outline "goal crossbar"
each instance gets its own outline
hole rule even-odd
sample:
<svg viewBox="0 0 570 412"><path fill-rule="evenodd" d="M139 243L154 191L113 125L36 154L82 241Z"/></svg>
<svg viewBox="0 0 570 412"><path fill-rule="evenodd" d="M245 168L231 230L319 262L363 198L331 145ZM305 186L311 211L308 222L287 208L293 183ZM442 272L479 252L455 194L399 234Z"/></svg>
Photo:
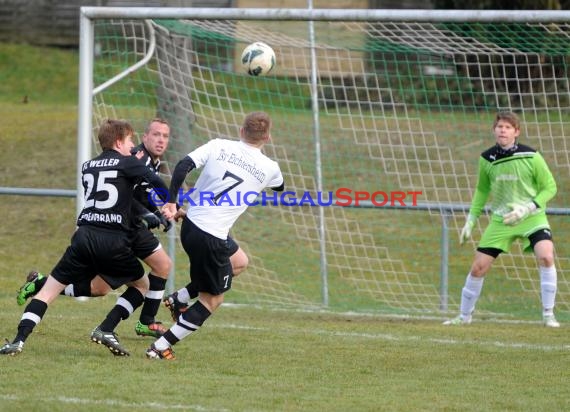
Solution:
<svg viewBox="0 0 570 412"><path fill-rule="evenodd" d="M479 10L436 10L414 9L307 9L285 8L266 9L262 8L187 8L165 7L101 7L83 6L80 10L81 15L91 19L114 18L147 19L153 18L162 19L190 19L259 20L282 21L286 20L305 21L374 21L433 22L438 21L461 22L536 22L540 21L565 22L570 21L570 11L554 10Z"/></svg>

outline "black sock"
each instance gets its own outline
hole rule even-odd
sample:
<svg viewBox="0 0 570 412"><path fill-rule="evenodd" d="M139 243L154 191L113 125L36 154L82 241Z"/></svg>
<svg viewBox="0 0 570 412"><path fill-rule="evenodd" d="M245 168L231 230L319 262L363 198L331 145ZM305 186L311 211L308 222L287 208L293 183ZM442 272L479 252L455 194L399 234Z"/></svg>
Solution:
<svg viewBox="0 0 570 412"><path fill-rule="evenodd" d="M198 296L198 292L192 282L188 283L190 284L187 284L185 288L186 288L189 294L190 299L193 299L197 297Z"/></svg>
<svg viewBox="0 0 570 412"><path fill-rule="evenodd" d="M32 332L34 328L42 319L48 307L46 303L40 300L33 298L24 310L24 314L21 319L18 326L18 331L13 343L19 341L25 341ZM36 322L30 319L30 316L23 317L27 314L35 315L31 317L39 317L39 320Z"/></svg>
<svg viewBox="0 0 570 412"><path fill-rule="evenodd" d="M38 278L35 282L36 288L36 294L41 290L47 281L48 276L44 274L43 278L39 279Z"/></svg>
<svg viewBox="0 0 570 412"><path fill-rule="evenodd" d="M170 345L172 346L182 339L199 329L212 313L199 301L196 301L193 305L189 307L187 311L183 312L176 324L176 326L184 329L184 331L178 331L179 336L177 336L172 332L172 328L167 331L162 337L167 340Z"/></svg>
<svg viewBox="0 0 570 412"><path fill-rule="evenodd" d="M142 324L149 325L155 321L155 317L161 305L167 280L155 275L151 272L148 276L149 280L149 290L144 298L144 302L139 319Z"/></svg>
<svg viewBox="0 0 570 412"><path fill-rule="evenodd" d="M119 297L116 304L108 314L104 321L98 327L103 331L112 333L121 320L127 319L133 311L139 307L144 302L144 297L135 287L128 287L126 291Z"/></svg>
<svg viewBox="0 0 570 412"><path fill-rule="evenodd" d="M169 330L165 332L162 336L165 340L166 339L170 346L172 346L176 344L180 340Z"/></svg>
<svg viewBox="0 0 570 412"><path fill-rule="evenodd" d="M91 291L91 281L87 281L89 282L77 283L72 284L73 288L73 297L90 297L92 296ZM67 296L66 292L66 288L59 294L61 295L65 295Z"/></svg>
<svg viewBox="0 0 570 412"><path fill-rule="evenodd" d="M198 300L184 312L181 315L184 320L190 324L200 328L203 324L212 313ZM181 324L178 321L177 323L181 326L187 329L198 329L187 325Z"/></svg>

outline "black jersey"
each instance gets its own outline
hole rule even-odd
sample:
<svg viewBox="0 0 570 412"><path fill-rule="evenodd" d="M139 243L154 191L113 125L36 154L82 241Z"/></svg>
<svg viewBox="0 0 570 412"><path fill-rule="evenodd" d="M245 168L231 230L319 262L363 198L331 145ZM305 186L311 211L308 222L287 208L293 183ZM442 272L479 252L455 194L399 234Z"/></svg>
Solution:
<svg viewBox="0 0 570 412"><path fill-rule="evenodd" d="M134 190L135 185L145 182L149 183L151 187L158 189L157 193L167 193L167 188L162 179L147 166L137 158L133 156L124 156L114 150L106 150L95 158L84 163L82 167L82 179L84 190L85 203L77 222L78 226L85 225L91 225L106 228L120 228L126 231L131 230L130 221Z"/></svg>
<svg viewBox="0 0 570 412"><path fill-rule="evenodd" d="M135 186L134 198L147 209L153 212L157 210L157 207L149 201L149 192L151 189L148 183L143 181ZM152 172L157 175L159 174L161 162L159 158L154 162L145 146L142 143L131 150L132 155L142 150L143 156L138 160L141 162Z"/></svg>

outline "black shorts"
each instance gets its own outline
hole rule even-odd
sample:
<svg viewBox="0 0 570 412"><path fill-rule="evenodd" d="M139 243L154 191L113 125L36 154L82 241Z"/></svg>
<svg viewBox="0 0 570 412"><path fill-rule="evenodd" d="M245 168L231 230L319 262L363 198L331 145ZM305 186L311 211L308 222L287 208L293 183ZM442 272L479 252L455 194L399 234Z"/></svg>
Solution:
<svg viewBox="0 0 570 412"><path fill-rule="evenodd" d="M126 283L139 279L145 274L144 269L131 247L130 239L125 232L110 230L85 225L79 227L72 237L71 243L51 273L56 280L64 284L78 283L91 280L98 273L114 290Z"/></svg>
<svg viewBox="0 0 570 412"><path fill-rule="evenodd" d="M542 240L548 240L553 241L553 238L552 233L550 229L541 229L533 233L528 237L529 239L530 244L533 250L536 244L537 243Z"/></svg>
<svg viewBox="0 0 570 412"><path fill-rule="evenodd" d="M136 225L134 231L130 234L131 240L131 246L135 254L139 259L143 260L149 256L157 250L161 249L161 245L159 240L146 226L142 225Z"/></svg>
<svg viewBox="0 0 570 412"><path fill-rule="evenodd" d="M235 241L230 237L225 240L220 239L208 233L203 231L190 221L189 219L185 218L182 224L180 235L182 245L189 257L190 265L190 275L192 283L198 292L206 292L216 296L226 292L231 288L232 280L232 268L230 258L237 251L239 247Z"/></svg>

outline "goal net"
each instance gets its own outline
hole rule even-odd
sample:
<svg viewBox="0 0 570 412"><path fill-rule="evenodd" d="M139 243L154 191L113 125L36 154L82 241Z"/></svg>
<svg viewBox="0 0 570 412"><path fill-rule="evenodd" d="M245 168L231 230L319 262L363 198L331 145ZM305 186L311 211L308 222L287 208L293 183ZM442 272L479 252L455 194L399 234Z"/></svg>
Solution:
<svg viewBox="0 0 570 412"><path fill-rule="evenodd" d="M217 19L117 18L94 19L94 86L98 86L150 56L148 63L94 94L92 124L94 131L102 120L109 117L129 119L141 136L148 121L157 116L169 120L172 130L166 161L171 171L177 161L198 146L216 137L238 138L239 128L247 112L264 110L274 119L273 140L263 151L281 165L287 193L276 197L283 204L250 207L231 232L250 258L250 267L236 279L225 302L377 313L437 313L457 310L462 286L487 217L481 216L472 241L460 248L457 241L474 190L479 153L493 145L492 122L498 109L519 112L523 122L521 141L542 151L559 185L559 193L549 205L555 213L549 217L557 243L558 311L570 312L569 249L570 222L566 214L570 196L563 188L570 183L569 135L570 131L569 70L570 24L552 21L487 22L401 19L370 21L321 19L317 21L261 19ZM523 254L518 242L510 253L501 255L489 275L477 311L495 316L537 317L540 312L540 283L534 256ZM277 65L267 77L250 77L241 68L239 58L244 47L257 40L267 43L276 51ZM188 282L188 261L177 243L175 287ZM375 192L375 201L385 205L372 207L365 197ZM191 172L186 182L191 187L199 172ZM93 151L100 150L92 139Z"/></svg>

